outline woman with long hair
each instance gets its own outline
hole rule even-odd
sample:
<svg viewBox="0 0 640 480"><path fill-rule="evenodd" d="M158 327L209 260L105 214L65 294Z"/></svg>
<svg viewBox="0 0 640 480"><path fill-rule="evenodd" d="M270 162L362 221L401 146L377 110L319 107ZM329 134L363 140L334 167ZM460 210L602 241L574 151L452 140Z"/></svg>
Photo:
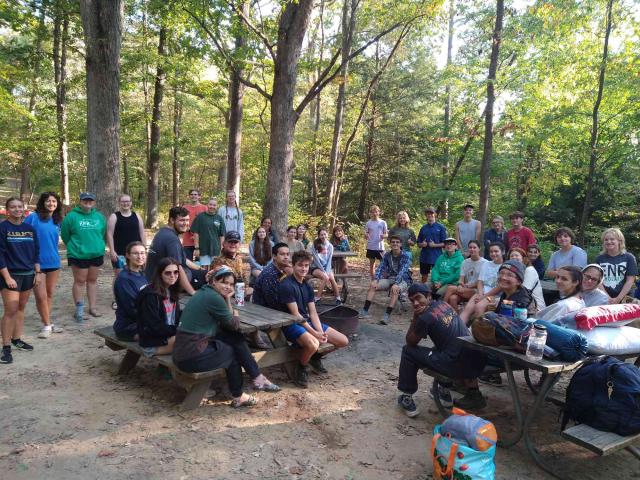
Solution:
<svg viewBox="0 0 640 480"><path fill-rule="evenodd" d="M514 247L509 251L507 256L509 260L517 260L525 265L525 275L523 283L524 287L530 290L536 302L537 311L539 311L546 307L541 284L537 271L531 264L530 260L524 250L518 247Z"/></svg>
<svg viewBox="0 0 640 480"><path fill-rule="evenodd" d="M335 225L332 231L330 241L334 248L334 251L346 252L350 251L350 247L349 242L342 225ZM346 258L334 258L334 266L337 273L342 274L348 273L348 268Z"/></svg>
<svg viewBox="0 0 640 480"><path fill-rule="evenodd" d="M307 249L310 242L310 241L307 236L307 232L308 228L306 224L301 224L296 227L297 232L296 239L300 241L303 245L305 249Z"/></svg>
<svg viewBox="0 0 640 480"><path fill-rule="evenodd" d="M0 357L0 363L12 363L13 359L11 350L12 346L25 351L32 351L34 347L22 340L25 309L31 290L41 279L41 273L39 261L39 248L37 234L31 225L24 223L24 204L19 198L11 197L6 201L7 220L0 222L0 288L3 302L4 312L0 326L3 344L2 353Z"/></svg>
<svg viewBox="0 0 640 480"><path fill-rule="evenodd" d="M251 268L251 275L255 280L259 276L264 268L272 258L272 250L273 244L267 236L266 230L262 226L257 228L253 235L253 237L249 244L249 260Z"/></svg>
<svg viewBox="0 0 640 480"><path fill-rule="evenodd" d="M267 217L263 217L261 221L261 225L265 230L267 234L267 237L272 241L274 245L279 242L279 239L277 233L272 230L272 222L271 218Z"/></svg>
<svg viewBox="0 0 640 480"><path fill-rule="evenodd" d="M539 311L535 316L535 318L552 321L565 315L585 307L585 304L581 296L583 276L582 269L573 265L567 265L557 269L555 278L555 282L560 295L559 301Z"/></svg>
<svg viewBox="0 0 640 480"><path fill-rule="evenodd" d="M173 258L165 257L158 262L150 283L142 289L136 303L139 344L143 349L145 356L152 357L152 356L172 353L177 327L180 321L180 307L178 302L180 290L178 279L179 275L179 263Z"/></svg>
<svg viewBox="0 0 640 480"><path fill-rule="evenodd" d="M405 211L399 211L396 216L396 225L389 230L389 237L392 235L399 236L402 241L402 249L410 253L411 253L411 247L415 245L417 238L414 230L410 228L410 219L408 213Z"/></svg>
<svg viewBox="0 0 640 480"><path fill-rule="evenodd" d="M311 275L319 280L318 289L318 297L315 298L315 301L319 301L327 283L329 283L335 295L336 300L336 304L341 304L340 290L335 279L332 268L333 246L328 240L328 230L321 226L318 230L318 236L308 248L313 258L313 262L309 271Z"/></svg>
<svg viewBox="0 0 640 480"><path fill-rule="evenodd" d="M39 262L43 276L33 290L37 309L43 325L37 338L47 339L51 333L61 333L65 329L51 321L52 302L59 275L61 264L58 248L60 228L62 220L62 204L58 195L54 192L44 192L39 196L35 211L25 218L25 223L31 225L36 232L39 244Z"/></svg>
<svg viewBox="0 0 640 480"><path fill-rule="evenodd" d="M125 253L126 264L116 278L113 286L117 307L115 314L115 321L113 327L115 333L118 338L125 341L138 341L138 334L136 302L141 290L148 284L144 271L146 263L147 254L145 245L139 241L135 241L130 243L126 246Z"/></svg>
<svg viewBox="0 0 640 480"><path fill-rule="evenodd" d="M240 235L241 239L240 242L244 243L244 213L240 210L235 190L228 190L226 193L225 205L219 208L217 213L224 219L226 231L237 231Z"/></svg>
<svg viewBox="0 0 640 480"><path fill-rule="evenodd" d="M620 229L616 228L609 228L603 232L602 238L603 248L600 255L596 259L595 263L599 264L602 268L604 272L604 276L603 285L604 289L610 297L609 304L618 304L623 302L633 286L635 278L638 274L637 264L634 255L626 251L625 238Z"/></svg>
<svg viewBox="0 0 640 480"><path fill-rule="evenodd" d="M290 255L293 255L296 251L300 251L305 249L305 245L301 241L297 239L297 227L290 225L287 228L286 234L287 234L285 242L289 246Z"/></svg>

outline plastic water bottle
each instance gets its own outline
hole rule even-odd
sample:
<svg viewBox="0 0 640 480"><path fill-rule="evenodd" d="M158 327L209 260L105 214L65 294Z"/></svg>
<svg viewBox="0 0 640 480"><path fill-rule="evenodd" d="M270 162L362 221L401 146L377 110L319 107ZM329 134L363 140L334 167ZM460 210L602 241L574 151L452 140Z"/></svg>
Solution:
<svg viewBox="0 0 640 480"><path fill-rule="evenodd" d="M543 356L544 348L546 344L547 332L545 325L536 325L531 329L527 345L526 356L534 360L541 360Z"/></svg>

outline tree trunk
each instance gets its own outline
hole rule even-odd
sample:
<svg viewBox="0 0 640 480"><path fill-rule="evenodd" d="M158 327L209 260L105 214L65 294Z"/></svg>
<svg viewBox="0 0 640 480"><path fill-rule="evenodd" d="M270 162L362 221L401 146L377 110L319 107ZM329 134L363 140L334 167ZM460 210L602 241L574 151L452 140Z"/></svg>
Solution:
<svg viewBox="0 0 640 480"><path fill-rule="evenodd" d="M151 133L150 154L147 172L148 176L147 191L147 207L146 224L147 228L156 228L158 223L159 181L160 151L160 123L162 115L162 107L166 75L163 63L163 58L165 55L165 49L167 30L165 26L161 26L159 31L158 50L158 62L154 88L154 94L151 125Z"/></svg>
<svg viewBox="0 0 640 480"><path fill-rule="evenodd" d="M528 204L528 197L531 190L531 182L534 169L540 165L540 152L541 144L535 145L527 145L525 149L524 160L518 171L517 178L517 209L520 211L526 211Z"/></svg>
<svg viewBox="0 0 640 480"><path fill-rule="evenodd" d="M452 102L451 95L451 83L448 79L445 89L444 124L443 127L444 151L444 157L442 175L442 184L444 197L440 206L440 215L444 220L448 219L449 207L449 181L450 159L450 136L451 106ZM454 23L456 7L455 0L449 0L449 7L448 39L447 44L447 59L446 64L447 76L452 75L449 70L452 63L452 52L454 33Z"/></svg>
<svg viewBox="0 0 640 480"><path fill-rule="evenodd" d="M264 215L273 219L273 228L283 238L288 219L290 191L292 183L293 164L293 137L298 116L293 106L297 76L297 68L304 38L313 6L313 0L290 0L286 4L280 17L274 69L273 91L271 102L270 146L267 176Z"/></svg>
<svg viewBox="0 0 640 480"><path fill-rule="evenodd" d="M586 181L586 188L582 214L580 222L579 235L579 241L583 246L585 243L586 230L591 212L591 207L593 192L593 187L599 153L598 148L599 122L599 110L603 95L607 62L608 60L608 49L610 34L612 27L612 18L613 0L608 0L606 8L606 21L603 52L602 58L599 69L598 90L592 113L592 126L590 138L590 156L589 169Z"/></svg>
<svg viewBox="0 0 640 480"><path fill-rule="evenodd" d="M149 67L145 59L144 61L142 81L144 104L145 132L145 163L148 165L150 161L151 143L151 124L150 120L151 114L151 108L149 98ZM148 45L147 41L148 37L147 22L147 5L145 1L143 5L142 18L142 29L144 50L148 52Z"/></svg>
<svg viewBox="0 0 640 480"><path fill-rule="evenodd" d="M371 97L371 115L367 123L368 125L368 133L365 154L365 161L363 169L362 184L358 206L358 219L363 220L366 216L366 208L371 170L372 170L374 161L375 136L376 124L376 118L377 112L375 99ZM377 57L377 49L376 51L376 59Z"/></svg>
<svg viewBox="0 0 640 480"><path fill-rule="evenodd" d="M226 183L226 190L234 190L236 194L236 198L239 198L240 190L241 160L242 123L243 117L243 100L245 87L240 80L244 75L244 70L241 66L231 72L231 80L229 100L229 120ZM235 49L236 55L241 55L246 43L246 39L244 29L240 29L235 39ZM242 12L248 19L249 13L249 0L242 0L240 7Z"/></svg>
<svg viewBox="0 0 640 480"><path fill-rule="evenodd" d="M504 11L504 0L497 0L496 5L496 17L492 40L490 63L487 81L487 101L485 111L485 127L483 155L481 164L480 175L480 189L479 212L478 218L484 227L486 224L489 202L489 194L491 163L493 154L493 112L495 97L495 86L501 40L502 35Z"/></svg>
<svg viewBox="0 0 640 480"><path fill-rule="evenodd" d="M310 215L316 216L318 211L318 202L319 190L317 174L318 160L320 155L318 137L321 118L321 96L319 93L314 100L310 103L310 126L312 134L311 156L309 166ZM324 28L324 0L320 0L320 6L318 30L320 34L318 58L315 71L311 77L311 84L314 84L316 80L320 77L324 59L324 43L325 39ZM313 46L317 43L315 35L310 42L309 55L309 61L312 62L314 58Z"/></svg>
<svg viewBox="0 0 640 480"><path fill-rule="evenodd" d="M66 91L66 62L68 35L68 13L65 7L65 2L61 0L57 0L55 7L54 28L53 49L54 73L56 92L56 119L58 138L58 154L60 177L60 195L63 205L70 205L68 159L67 118Z"/></svg>
<svg viewBox="0 0 640 480"><path fill-rule="evenodd" d="M173 138L172 161L172 205L174 206L179 204L180 173L179 166L180 131L182 119L182 104L178 92L178 85L177 82L174 86L174 107Z"/></svg>
<svg viewBox="0 0 640 480"><path fill-rule="evenodd" d="M341 50L342 60L340 72L338 73L339 83L334 122L334 128L327 181L324 198L326 202L323 206L323 213L329 216L333 225L336 213L332 208L337 192L338 177L340 150L340 144L343 127L346 93L346 87L349 70L349 58L351 51L353 36L355 30L356 16L356 11L358 4L358 0L344 0L342 14L342 46Z"/></svg>
<svg viewBox="0 0 640 480"><path fill-rule="evenodd" d="M120 97L119 93L120 57L124 3L120 0L80 0L80 7L86 46L87 123L88 166L87 171L87 189L97 195L97 208L105 214L109 214L115 206L120 192L120 177L119 172L120 152L119 134L120 130L119 107Z"/></svg>

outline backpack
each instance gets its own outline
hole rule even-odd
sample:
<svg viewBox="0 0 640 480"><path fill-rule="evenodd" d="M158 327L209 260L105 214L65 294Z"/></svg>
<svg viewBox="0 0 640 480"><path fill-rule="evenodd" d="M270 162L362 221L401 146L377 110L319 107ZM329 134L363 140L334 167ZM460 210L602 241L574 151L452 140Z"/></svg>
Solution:
<svg viewBox="0 0 640 480"><path fill-rule="evenodd" d="M532 324L527 321L519 319L515 317L510 317L492 312L488 312L478 319L472 325L472 334L477 342L492 346L509 346L522 353L525 352Z"/></svg>
<svg viewBox="0 0 640 480"><path fill-rule="evenodd" d="M582 423L602 431L613 432L622 436L634 435L640 433L640 369L631 364L626 363L610 356L601 356L589 360L578 369L572 378L566 391L566 398L562 423L562 430L566 427L569 419Z"/></svg>

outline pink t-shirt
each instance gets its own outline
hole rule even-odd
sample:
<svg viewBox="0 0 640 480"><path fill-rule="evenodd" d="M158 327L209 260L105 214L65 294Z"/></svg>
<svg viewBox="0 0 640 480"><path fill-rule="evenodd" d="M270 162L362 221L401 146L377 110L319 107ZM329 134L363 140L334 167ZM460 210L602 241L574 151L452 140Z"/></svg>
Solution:
<svg viewBox="0 0 640 480"><path fill-rule="evenodd" d="M517 233L514 229L510 229L506 234L507 238L507 250L517 247L522 249L526 252L529 245L536 244L536 239L531 229L526 227L522 227Z"/></svg>
<svg viewBox="0 0 640 480"><path fill-rule="evenodd" d="M189 225L193 224L196 216L201 213L207 211L207 206L203 204L195 205L183 205L185 209L189 212ZM188 230L183 236L183 246L194 246L193 234Z"/></svg>

